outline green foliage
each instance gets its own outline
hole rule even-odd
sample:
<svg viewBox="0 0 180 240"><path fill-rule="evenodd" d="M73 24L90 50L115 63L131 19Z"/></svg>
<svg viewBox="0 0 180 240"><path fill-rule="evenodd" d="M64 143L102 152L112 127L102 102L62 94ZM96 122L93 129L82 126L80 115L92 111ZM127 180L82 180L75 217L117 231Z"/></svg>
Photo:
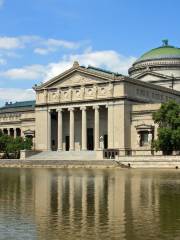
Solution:
<svg viewBox="0 0 180 240"><path fill-rule="evenodd" d="M13 137L8 135L0 134L0 152L2 152L4 153L6 158L19 158L20 154L20 150L25 150L23 149L30 150L32 146L32 140L29 138L16 137L16 138Z"/></svg>
<svg viewBox="0 0 180 240"><path fill-rule="evenodd" d="M32 141L32 139L30 138L25 138L24 142L23 143L23 149L27 150L31 150L32 148L32 144L33 146Z"/></svg>
<svg viewBox="0 0 180 240"><path fill-rule="evenodd" d="M171 101L165 103L161 105L161 107L158 111L153 114L153 119L156 124L158 124L158 129L157 140L154 140L152 146L156 151L160 150L164 152L162 153L166 155L172 154L173 151L180 151L180 105L175 102L175 101L171 100Z"/></svg>

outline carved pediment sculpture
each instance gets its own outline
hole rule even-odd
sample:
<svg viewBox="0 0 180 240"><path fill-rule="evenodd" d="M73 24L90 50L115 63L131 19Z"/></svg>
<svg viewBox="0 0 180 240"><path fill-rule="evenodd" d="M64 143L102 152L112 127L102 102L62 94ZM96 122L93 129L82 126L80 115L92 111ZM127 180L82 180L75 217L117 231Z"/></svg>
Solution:
<svg viewBox="0 0 180 240"><path fill-rule="evenodd" d="M51 85L56 88L57 87L70 87L84 85L91 84L95 84L100 82L101 84L102 80L99 79L94 77L88 76L82 75L84 74L75 73L71 75L72 76L67 77L64 79L60 81L55 84Z"/></svg>

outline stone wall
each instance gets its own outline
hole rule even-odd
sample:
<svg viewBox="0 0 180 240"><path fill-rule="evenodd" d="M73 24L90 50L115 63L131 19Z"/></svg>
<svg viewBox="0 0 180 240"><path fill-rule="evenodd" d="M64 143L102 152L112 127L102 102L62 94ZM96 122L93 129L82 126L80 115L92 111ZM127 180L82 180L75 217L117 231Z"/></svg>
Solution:
<svg viewBox="0 0 180 240"><path fill-rule="evenodd" d="M177 168L175 167L180 168L180 156L136 156L128 157L123 156L125 157L119 157L119 160L116 160L117 162L126 166L130 166L132 168Z"/></svg>

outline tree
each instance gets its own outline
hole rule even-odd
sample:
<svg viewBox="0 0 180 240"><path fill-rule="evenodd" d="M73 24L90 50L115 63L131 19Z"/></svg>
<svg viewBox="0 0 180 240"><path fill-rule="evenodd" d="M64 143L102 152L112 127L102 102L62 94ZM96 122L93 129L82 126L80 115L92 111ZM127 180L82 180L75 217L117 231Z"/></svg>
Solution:
<svg viewBox="0 0 180 240"><path fill-rule="evenodd" d="M153 141L152 147L157 151L161 150L162 151L164 155L168 155L172 154L173 151L180 151L180 104L177 103L173 100L171 100L167 102L162 104L159 110L153 114L153 119L156 124L158 124L158 129L157 140Z"/></svg>
<svg viewBox="0 0 180 240"><path fill-rule="evenodd" d="M30 138L26 138L18 137L15 138L11 136L2 134L1 136L0 134L0 152L3 152L5 154L5 158L19 158L20 156L20 150L25 150L23 149L30 150L32 146L32 140Z"/></svg>

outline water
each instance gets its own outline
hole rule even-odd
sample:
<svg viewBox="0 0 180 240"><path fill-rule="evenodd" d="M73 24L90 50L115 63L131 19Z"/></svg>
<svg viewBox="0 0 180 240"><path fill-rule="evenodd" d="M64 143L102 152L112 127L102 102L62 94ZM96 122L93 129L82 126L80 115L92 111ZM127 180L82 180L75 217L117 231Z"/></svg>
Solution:
<svg viewBox="0 0 180 240"><path fill-rule="evenodd" d="M59 239L66 240L83 239L88 240L93 239L104 240L108 239L129 240L147 240L145 239L163 240L180 239L180 170L89 170L58 170L36 169L0 169L0 240L37 240L54 240Z"/></svg>

